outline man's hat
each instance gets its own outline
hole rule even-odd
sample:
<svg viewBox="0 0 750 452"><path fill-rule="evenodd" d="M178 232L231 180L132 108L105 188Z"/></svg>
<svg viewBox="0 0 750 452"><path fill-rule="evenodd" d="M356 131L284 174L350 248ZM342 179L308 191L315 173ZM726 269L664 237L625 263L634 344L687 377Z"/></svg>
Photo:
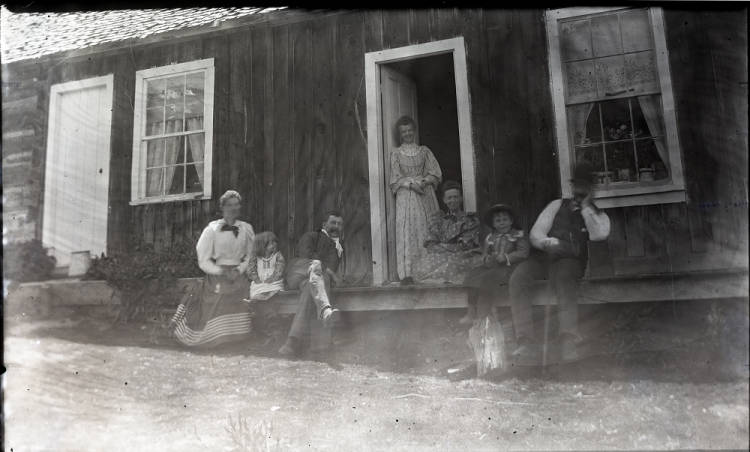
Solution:
<svg viewBox="0 0 750 452"><path fill-rule="evenodd" d="M484 213L483 218L484 223L492 229L492 223L495 213L500 212L505 212L509 214L515 223L515 213L509 205L500 203L492 206Z"/></svg>
<svg viewBox="0 0 750 452"><path fill-rule="evenodd" d="M571 182L575 183L588 185L590 186L595 183L594 168L588 163L584 162L576 166Z"/></svg>

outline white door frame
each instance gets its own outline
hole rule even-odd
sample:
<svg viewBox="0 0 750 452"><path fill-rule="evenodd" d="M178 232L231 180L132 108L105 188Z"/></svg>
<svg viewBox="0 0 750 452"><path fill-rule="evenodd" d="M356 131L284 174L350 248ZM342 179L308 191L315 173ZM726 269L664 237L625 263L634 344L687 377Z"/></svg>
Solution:
<svg viewBox="0 0 750 452"><path fill-rule="evenodd" d="M44 172L45 183L44 190L42 224L43 228L42 239L52 232L50 223L46 220L51 213L52 206L46 201L52 198L52 188L49 182L49 168L50 162L54 162L57 156L58 148L56 126L57 128L58 112L62 95L69 92L101 86L105 86L104 110L110 112L103 125L107 152L111 158L111 130L113 95L113 73L108 75L73 81L56 84L51 86L47 132L47 142ZM109 165L104 170L104 181L109 189L109 174L110 170ZM106 249L107 233L105 229L104 236Z"/></svg>
<svg viewBox="0 0 750 452"><path fill-rule="evenodd" d="M464 205L466 211L476 211L475 164L471 120L470 98L468 84L465 46L463 36L450 39L442 40L367 53L365 55L365 69L367 112L367 129L370 203L371 213L371 224L373 279L374 285L379 285L387 280L387 242L385 226L385 192L383 148L379 74L379 65L403 60L449 53L453 55L460 150L460 156Z"/></svg>

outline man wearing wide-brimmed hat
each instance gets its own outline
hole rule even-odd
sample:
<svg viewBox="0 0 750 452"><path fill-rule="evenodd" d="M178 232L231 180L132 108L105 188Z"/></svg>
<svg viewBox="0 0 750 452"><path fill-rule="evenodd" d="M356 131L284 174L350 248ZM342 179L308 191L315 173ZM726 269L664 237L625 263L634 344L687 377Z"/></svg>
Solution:
<svg viewBox="0 0 750 452"><path fill-rule="evenodd" d="M582 340L578 330L578 311L577 307L579 283L588 261L588 241L602 241L607 239L610 229L610 221L605 212L597 208L592 201L593 169L589 164L583 163L578 165L571 180L573 197L554 200L548 204L538 217L530 232L530 240L533 247L541 252L520 264L511 276L509 285L515 334L519 347L512 353L518 364L537 364L540 354L535 338L532 320L531 298L529 290L536 280L549 280L557 299L561 357L563 361L573 361L578 359L577 346Z"/></svg>

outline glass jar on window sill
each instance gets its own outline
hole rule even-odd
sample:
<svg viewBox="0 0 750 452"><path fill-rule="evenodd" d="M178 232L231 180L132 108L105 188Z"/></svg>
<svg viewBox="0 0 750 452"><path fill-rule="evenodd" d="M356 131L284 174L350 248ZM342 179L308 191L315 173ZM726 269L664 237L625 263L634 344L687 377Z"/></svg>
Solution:
<svg viewBox="0 0 750 452"><path fill-rule="evenodd" d="M650 182L655 180L655 170L652 168L640 168L639 171L639 180L642 182Z"/></svg>
<svg viewBox="0 0 750 452"><path fill-rule="evenodd" d="M621 168L616 170L616 175L618 183L619 182L630 182L631 180L631 172L630 168Z"/></svg>
<svg viewBox="0 0 750 452"><path fill-rule="evenodd" d="M606 185L610 184L612 180L613 172L611 171L601 171L599 172L595 172L593 173L595 177L595 183L599 185Z"/></svg>

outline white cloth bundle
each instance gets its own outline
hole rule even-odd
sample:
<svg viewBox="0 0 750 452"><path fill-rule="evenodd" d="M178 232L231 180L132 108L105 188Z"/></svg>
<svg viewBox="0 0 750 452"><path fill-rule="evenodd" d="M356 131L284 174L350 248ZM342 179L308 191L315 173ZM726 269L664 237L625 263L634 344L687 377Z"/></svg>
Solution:
<svg viewBox="0 0 750 452"><path fill-rule="evenodd" d="M273 296L280 291L284 289L283 281L279 280L271 283L259 283L251 282L250 291L250 300L267 300Z"/></svg>

